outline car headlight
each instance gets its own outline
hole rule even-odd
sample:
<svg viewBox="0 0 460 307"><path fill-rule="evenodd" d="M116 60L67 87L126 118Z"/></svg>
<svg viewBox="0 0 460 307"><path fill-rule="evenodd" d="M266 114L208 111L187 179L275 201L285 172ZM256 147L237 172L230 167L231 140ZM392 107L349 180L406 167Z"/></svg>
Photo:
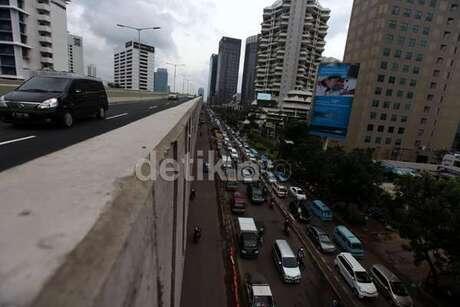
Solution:
<svg viewBox="0 0 460 307"><path fill-rule="evenodd" d="M240 251L244 254L246 254L248 252L244 249L243 249Z"/></svg>
<svg viewBox="0 0 460 307"><path fill-rule="evenodd" d="M58 99L56 98L51 98L44 101L40 104L38 105L38 109L45 109L56 108L58 105Z"/></svg>
<svg viewBox="0 0 460 307"><path fill-rule="evenodd" d="M0 107L7 107L6 101L3 95L2 97L1 95L0 100Z"/></svg>

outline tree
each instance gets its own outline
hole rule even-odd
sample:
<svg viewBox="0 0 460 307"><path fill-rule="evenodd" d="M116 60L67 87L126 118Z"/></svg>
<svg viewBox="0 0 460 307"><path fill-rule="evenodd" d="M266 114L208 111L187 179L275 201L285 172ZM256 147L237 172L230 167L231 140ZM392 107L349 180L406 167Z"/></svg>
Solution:
<svg viewBox="0 0 460 307"><path fill-rule="evenodd" d="M399 230L401 236L409 240L414 254L416 265L426 261L431 269L427 280L431 278L434 284L438 285L438 280L439 273L445 271L448 267L452 268L458 266L460 258L459 246L460 198L460 184L459 180L443 179L437 179L427 173L420 177L412 177L408 176L401 178L397 181L397 195L395 201L399 209L396 216L395 225Z"/></svg>

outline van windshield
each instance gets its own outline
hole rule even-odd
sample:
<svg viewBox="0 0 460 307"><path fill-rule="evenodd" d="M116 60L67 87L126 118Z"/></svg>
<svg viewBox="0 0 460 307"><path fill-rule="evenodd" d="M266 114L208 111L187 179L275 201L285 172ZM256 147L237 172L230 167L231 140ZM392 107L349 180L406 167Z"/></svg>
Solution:
<svg viewBox="0 0 460 307"><path fill-rule="evenodd" d="M355 272L356 278L359 283L371 283L372 281L370 277L367 273L368 272L362 271L357 271L359 272Z"/></svg>
<svg viewBox="0 0 460 307"><path fill-rule="evenodd" d="M60 93L64 92L68 85L71 79L60 78L46 77L35 77L22 84L16 91L27 92L53 92Z"/></svg>
<svg viewBox="0 0 460 307"><path fill-rule="evenodd" d="M352 243L351 246L352 249L356 250L360 250L362 249L362 245L359 243Z"/></svg>
<svg viewBox="0 0 460 307"><path fill-rule="evenodd" d="M293 268L298 267L297 259L294 257L287 257L283 259L283 266L287 268Z"/></svg>
<svg viewBox="0 0 460 307"><path fill-rule="evenodd" d="M406 288L403 284L404 283L398 282L392 282L391 285L391 287L394 293L395 294L399 296L408 296L408 292Z"/></svg>
<svg viewBox="0 0 460 307"><path fill-rule="evenodd" d="M269 307L273 306L273 302L272 297L266 296L256 296L254 299L254 305L252 306L261 307Z"/></svg>

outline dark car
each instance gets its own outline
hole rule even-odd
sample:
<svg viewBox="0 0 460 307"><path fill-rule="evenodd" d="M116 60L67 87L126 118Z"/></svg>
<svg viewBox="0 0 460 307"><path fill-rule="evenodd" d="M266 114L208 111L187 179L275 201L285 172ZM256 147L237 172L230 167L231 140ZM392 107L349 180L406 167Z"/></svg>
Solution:
<svg viewBox="0 0 460 307"><path fill-rule="evenodd" d="M242 194L238 192L234 192L233 197L231 204L232 205L231 208L232 212L236 214L244 214L246 210L246 203L247 203L245 198Z"/></svg>
<svg viewBox="0 0 460 307"><path fill-rule="evenodd" d="M48 75L38 76L29 79L13 91L6 94L0 98L0 119L5 122L12 123L35 122L44 121L46 122L53 121L58 123L65 127L71 127L74 123L75 118L79 118L95 116L100 119L104 119L108 108L108 100L106 92L102 82L98 79L71 74L52 74Z"/></svg>
<svg viewBox="0 0 460 307"><path fill-rule="evenodd" d="M314 226L307 226L307 234L318 248L324 253L333 253L337 250L334 244L328 235L328 234L318 227Z"/></svg>
<svg viewBox="0 0 460 307"><path fill-rule="evenodd" d="M259 307L261 306L266 307L274 307L275 305L271 289L264 276L256 273L251 274L247 273L245 276L246 291L248 299L249 307Z"/></svg>
<svg viewBox="0 0 460 307"><path fill-rule="evenodd" d="M259 183L252 183L248 185L247 190L249 197L251 201L252 202L256 204L261 204L265 202L265 190L263 186Z"/></svg>
<svg viewBox="0 0 460 307"><path fill-rule="evenodd" d="M294 200L289 203L289 210L292 215L299 221L303 223L308 223L311 219L311 215L310 213L308 201L304 200Z"/></svg>

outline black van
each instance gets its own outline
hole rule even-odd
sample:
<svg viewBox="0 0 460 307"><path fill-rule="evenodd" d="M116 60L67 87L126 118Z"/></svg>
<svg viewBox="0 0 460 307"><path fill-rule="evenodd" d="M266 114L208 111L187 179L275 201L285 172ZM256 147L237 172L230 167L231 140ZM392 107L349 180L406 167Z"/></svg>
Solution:
<svg viewBox="0 0 460 307"><path fill-rule="evenodd" d="M29 79L13 91L6 94L0 98L0 119L5 122L14 123L23 122L46 121L54 121L68 128L73 125L75 118L79 118L91 116L95 116L100 119L104 119L108 108L108 100L106 92L102 82L98 79L71 74L58 74L56 75L50 75L36 76Z"/></svg>

